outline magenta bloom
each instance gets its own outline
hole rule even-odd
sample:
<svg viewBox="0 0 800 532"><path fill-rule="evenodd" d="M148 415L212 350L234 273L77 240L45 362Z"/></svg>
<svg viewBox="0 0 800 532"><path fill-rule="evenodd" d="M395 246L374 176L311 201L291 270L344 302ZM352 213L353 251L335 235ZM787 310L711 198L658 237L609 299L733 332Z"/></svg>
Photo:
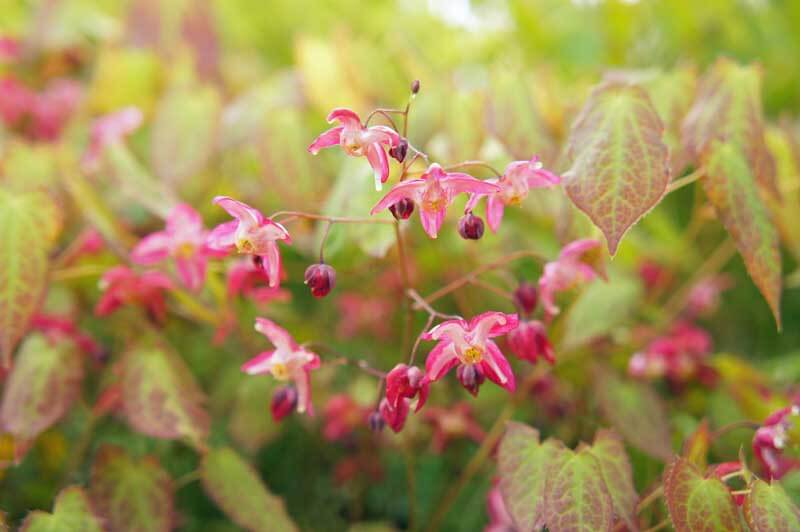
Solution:
<svg viewBox="0 0 800 532"><path fill-rule="evenodd" d="M235 249L240 253L247 254L259 257L264 269L267 273L270 287L277 287L280 281L281 259L277 241L281 240L287 243L291 242L289 233L281 224L274 222L259 211L248 205L226 196L218 196L212 201L227 211L235 220L221 224L212 230L207 239L207 244L209 248L216 251L229 252Z"/></svg>
<svg viewBox="0 0 800 532"><path fill-rule="evenodd" d="M131 260L138 264L148 265L157 263L170 258L174 260L178 275L184 285L191 290L197 290L202 287L205 280L208 257L216 254L206 246L207 231L204 227L201 216L190 206L186 204L179 204L172 209L167 219L165 230L153 233L143 238L131 252Z"/></svg>
<svg viewBox="0 0 800 532"><path fill-rule="evenodd" d="M800 406L793 405L777 411L770 415L756 432L752 443L755 456L760 461L770 478L779 479L792 470L800 467L800 459L784 455L786 447L798 443L790 441L790 432L796 432L795 426L800 416Z"/></svg>
<svg viewBox="0 0 800 532"><path fill-rule="evenodd" d="M487 511L489 518L489 522L483 532L517 532L517 529L511 516L504 502L499 483L499 479L495 479L491 488L487 493Z"/></svg>
<svg viewBox="0 0 800 532"><path fill-rule="evenodd" d="M413 201L419 208L420 218L424 229L431 238L436 238L446 215L447 208L458 194L463 193L481 194L485 195L494 193L500 190L498 186L475 178L465 173L452 173L444 171L438 164L433 163L419 179L405 180L395 185L371 210L372 215L405 199Z"/></svg>
<svg viewBox="0 0 800 532"><path fill-rule="evenodd" d="M288 332L270 320L258 317L256 321L255 329L266 336L274 346L275 350L262 352L242 365L241 370L248 374L253 375L268 373L278 380L284 382L292 380L298 392L297 409L299 413L307 412L313 416L313 405L311 401L310 370L319 368L320 364L319 356L297 344Z"/></svg>
<svg viewBox="0 0 800 532"><path fill-rule="evenodd" d="M43 332L48 339L55 344L63 339L73 342L76 347L86 354L99 359L102 353L102 347L88 334L79 329L77 325L73 319L67 316L40 313L33 316L31 323L31 327Z"/></svg>
<svg viewBox="0 0 800 532"><path fill-rule="evenodd" d="M233 297L240 295L251 299L257 303L263 304L274 300L284 302L291 298L291 294L282 288L269 286L270 278L266 271L249 258L234 261L230 266L227 273L227 282L228 294ZM279 275L280 279L285 276Z"/></svg>
<svg viewBox="0 0 800 532"><path fill-rule="evenodd" d="M675 323L667 334L653 340L644 351L636 353L630 359L628 369L629 374L634 377L651 379L665 377L673 384L681 384L687 382L696 377L709 381L713 375L713 369L706 364L706 360L712 349L711 337L706 331L687 322Z"/></svg>
<svg viewBox="0 0 800 532"><path fill-rule="evenodd" d="M382 184L389 178L389 163L386 149L398 146L400 142L400 136L390 127L378 125L369 127L365 127L356 113L350 109L336 108L327 116L328 123L339 122L339 126L334 127L321 134L308 148L309 152L316 155L320 149L338 145L351 157L366 156L374 172L375 186L376 190L382 190Z"/></svg>
<svg viewBox="0 0 800 532"><path fill-rule="evenodd" d="M371 413L371 410L360 405L351 397L346 394L338 394L331 397L325 406L323 415L325 419L324 426L322 430L324 438L330 441L338 441L346 439L350 436L359 428L367 424L368 417Z"/></svg>
<svg viewBox="0 0 800 532"><path fill-rule="evenodd" d="M383 398L379 405L379 411L382 418L389 427L396 433L400 432L403 428L406 420L410 411L410 401L407 399L400 400L396 408L391 406L387 398Z"/></svg>
<svg viewBox="0 0 800 532"><path fill-rule="evenodd" d="M506 334L518 326L518 315L489 311L474 317L468 322L462 319L446 320L423 335L424 340L434 340L439 342L430 352L426 361L426 378L431 381L436 381L443 377L448 371L457 366L474 367L488 379L509 391L515 391L515 378L509 363L492 338Z"/></svg>
<svg viewBox="0 0 800 532"><path fill-rule="evenodd" d="M487 220L490 228L494 233L498 230L504 214L505 207L520 204L527 196L530 189L551 187L561 183L561 177L543 168L538 156L534 156L530 161L515 161L508 164L503 175L499 178L486 179L486 182L496 184L499 188L498 192L486 194L472 194L465 210L472 211L482 196L487 196Z"/></svg>
<svg viewBox="0 0 800 532"><path fill-rule="evenodd" d="M539 294L547 316L551 317L557 315L560 311L555 302L555 293L569 290L581 283L593 280L599 275L592 267L580 260L583 254L590 250L599 246L600 242L593 239L581 239L566 245L561 251L557 260L545 264L543 274L539 280Z"/></svg>
<svg viewBox="0 0 800 532"><path fill-rule="evenodd" d="M401 401L417 398L415 412L418 412L424 405L427 399L429 388L429 383L425 378L424 373L418 368L414 366L410 367L402 363L397 365L386 375L386 397L391 407L397 409Z"/></svg>
<svg viewBox="0 0 800 532"><path fill-rule="evenodd" d="M121 141L141 125L143 118L142 112L137 107L125 107L115 112L102 116L94 121L91 129L89 145L82 159L82 166L88 171L94 171L99 165L102 154L106 147Z"/></svg>
<svg viewBox="0 0 800 532"><path fill-rule="evenodd" d="M518 327L509 332L507 336L509 348L519 358L535 364L540 356L551 364L555 364L555 354L552 346L547 336L546 328L541 321L533 320L529 321L521 321Z"/></svg>
<svg viewBox="0 0 800 532"><path fill-rule="evenodd" d="M99 316L105 316L112 313L122 306L128 304L134 304L144 307L150 316L159 322L163 322L166 317L166 305L163 292L172 289L173 285L169 277L158 271L149 271L139 274L125 266L117 266L107 271L100 280L100 288L104 292L95 308L95 314Z"/></svg>

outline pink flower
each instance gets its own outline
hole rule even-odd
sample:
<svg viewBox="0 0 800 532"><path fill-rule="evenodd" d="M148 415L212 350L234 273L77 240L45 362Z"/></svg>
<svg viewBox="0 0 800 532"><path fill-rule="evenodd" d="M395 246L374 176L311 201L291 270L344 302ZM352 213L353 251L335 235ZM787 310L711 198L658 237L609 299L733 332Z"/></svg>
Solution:
<svg viewBox="0 0 800 532"><path fill-rule="evenodd" d="M398 433L403 429L405 422L410 411L410 401L406 399L399 401L397 407L395 408L391 406L387 398L383 398L380 403L379 407L379 411L383 419L393 432Z"/></svg>
<svg viewBox="0 0 800 532"><path fill-rule="evenodd" d="M270 320L258 317L256 321L255 329L266 336L274 346L275 350L262 352L242 365L241 370L250 375L269 373L278 380L284 382L292 380L297 388L298 397L297 404L297 412L302 413L307 412L313 416L313 405L311 401L310 371L320 366L319 356L298 345L288 332Z"/></svg>
<svg viewBox="0 0 800 532"><path fill-rule="evenodd" d="M599 246L600 242L593 239L581 239L566 245L561 251L557 260L545 264L543 274L539 280L539 295L548 318L557 315L560 311L555 302L555 293L569 290L581 283L593 280L599 275L592 267L580 260L584 253Z"/></svg>
<svg viewBox="0 0 800 532"><path fill-rule="evenodd" d="M0 80L0 117L8 128L18 127L22 120L30 111L36 98L36 94L16 79L11 77L7 77Z"/></svg>
<svg viewBox="0 0 800 532"><path fill-rule="evenodd" d="M325 423L323 429L323 434L324 438L330 441L337 441L345 439L352 434L357 429L365 425L370 414L371 410L360 405L347 394L338 394L331 397L326 404L324 411Z"/></svg>
<svg viewBox="0 0 800 532"><path fill-rule="evenodd" d="M712 368L706 366L705 361L712 348L711 338L707 332L687 322L677 322L671 329L668 334L657 338L650 343L644 351L635 353L629 362L628 371L632 377L651 379L665 377L673 384L682 384L696 377L706 378L711 376Z"/></svg>
<svg viewBox="0 0 800 532"><path fill-rule="evenodd" d="M445 171L438 164L434 163L422 174L421 178L403 181L397 184L371 210L372 215L391 206L404 199L411 199L419 208L420 218L424 229L431 238L436 238L446 215L447 208L459 193L490 194L500 190L498 186L475 178L465 173L450 173Z"/></svg>
<svg viewBox="0 0 800 532"><path fill-rule="evenodd" d="M277 287L280 281L281 259L277 241L281 240L287 243L291 242L289 233L281 224L274 222L259 211L244 203L225 196L218 196L212 201L227 211L235 220L223 223L212 230L208 237L207 244L213 250L229 252L235 249L240 253L253 255L259 257L268 276L270 287Z"/></svg>
<svg viewBox="0 0 800 532"><path fill-rule="evenodd" d="M382 184L389 178L389 163L386 149L400 145L400 136L393 129L381 125L366 127L362 124L360 118L354 111L343 108L336 108L327 116L328 123L339 122L339 126L334 127L324 132L308 147L308 151L315 155L323 148L340 145L347 155L355 157L366 156L374 172L375 186L376 190L382 190Z"/></svg>
<svg viewBox="0 0 800 532"><path fill-rule="evenodd" d="M487 196L487 220L490 228L494 233L498 230L504 214L505 207L520 204L527 196L530 189L551 187L561 183L561 177L543 168L538 156L534 156L530 161L514 161L509 164L500 178L493 178L485 181L497 185L500 189L493 193L473 193L464 211L472 211L481 197Z"/></svg>
<svg viewBox="0 0 800 532"><path fill-rule="evenodd" d="M777 411L770 415L756 432L752 443L755 456L762 465L771 479L779 479L792 470L800 468L800 459L784 455L787 447L798 445L791 438L792 434L797 432L797 422L800 415L800 406L794 405Z"/></svg>
<svg viewBox="0 0 800 532"><path fill-rule="evenodd" d="M178 275L184 285L191 290L197 290L201 288L205 280L208 257L212 256L216 253L206 246L207 231L204 227L201 216L190 206L186 204L179 204L172 209L167 219L165 230L148 235L140 241L131 253L131 260L138 264L149 265L157 263L169 258L174 261Z"/></svg>
<svg viewBox="0 0 800 532"><path fill-rule="evenodd" d="M77 107L83 93L82 88L77 82L65 79L59 79L50 84L45 90L37 95L30 110L31 116L31 121L29 133L35 140L52 141L58 139L67 122Z"/></svg>
<svg viewBox="0 0 800 532"><path fill-rule="evenodd" d="M433 427L433 435L432 444L434 452L439 453L443 452L451 440L467 437L478 443L483 440L485 433L478 423L474 419L472 410L469 404L465 402L460 402L450 408L430 407L423 414L424 420Z"/></svg>
<svg viewBox="0 0 800 532"><path fill-rule="evenodd" d="M417 403L415 407L417 413L424 405L427 399L429 388L429 382L425 379L422 371L418 368L414 366L410 367L402 363L397 365L386 375L386 397L391 407L397 409L401 400L410 400L417 397Z"/></svg>
<svg viewBox="0 0 800 532"><path fill-rule="evenodd" d="M108 146L120 142L141 125L143 118L142 112L137 107L125 107L115 112L103 116L95 120L92 125L89 144L83 156L81 164L86 171L93 171L98 168L102 154Z"/></svg>
<svg viewBox="0 0 800 532"><path fill-rule="evenodd" d="M0 37L0 63L6 62L10 63L15 61L20 58L22 47L20 42L17 38L6 35Z"/></svg>
<svg viewBox="0 0 800 532"><path fill-rule="evenodd" d="M514 354L519 358L534 364L538 361L538 356L542 357L551 364L555 364L555 354L552 346L547 336L546 328L542 322L535 320L520 322L519 326L508 333L507 337L509 347Z"/></svg>
<svg viewBox="0 0 800 532"><path fill-rule="evenodd" d="M124 266L117 266L107 271L100 280L100 288L104 292L95 308L95 314L99 316L109 315L120 307L127 304L134 304L144 307L152 318L159 322L163 322L166 317L166 304L164 298L164 291L172 289L173 285L171 280L165 274L155 271L149 271L139 274Z"/></svg>
<svg viewBox="0 0 800 532"><path fill-rule="evenodd" d="M230 266L227 273L227 282L228 294L233 297L240 295L251 299L257 303L263 304L272 301L278 301L285 302L291 300L291 294L282 288L269 286L270 277L265 270L251 259L247 258L233 262ZM278 275L282 278L286 275Z"/></svg>
<svg viewBox="0 0 800 532"><path fill-rule="evenodd" d="M725 482L725 478L729 475L740 473L742 470L742 464L738 461L732 461L728 462L723 462L710 466L711 474L723 482ZM737 506L742 506L746 499L746 494L742 493L734 494L732 492L733 499ZM730 492L734 491L729 485L728 487Z"/></svg>
<svg viewBox="0 0 800 532"><path fill-rule="evenodd" d="M488 379L509 391L513 391L516 385L515 378L509 363L496 344L491 338L504 335L518 326L518 315L489 311L474 317L468 322L462 319L447 320L425 333L422 339L440 342L430 351L426 361L426 378L431 381L437 381L453 368L462 364L466 368L475 368Z"/></svg>
<svg viewBox="0 0 800 532"><path fill-rule="evenodd" d="M298 394L294 386L289 385L277 388L273 394L270 406L271 413L274 421L279 422L297 408Z"/></svg>
<svg viewBox="0 0 800 532"><path fill-rule="evenodd" d="M722 292L732 287L733 282L730 276L724 275L714 275L702 279L692 287L687 299L687 310L690 315L695 316L708 316L714 313L719 307Z"/></svg>
<svg viewBox="0 0 800 532"><path fill-rule="evenodd" d="M66 339L73 342L78 348L86 354L99 359L102 353L102 349L98 343L89 335L79 329L74 320L66 316L39 313L34 316L31 321L31 327L41 331L53 342L57 342L62 339Z"/></svg>
<svg viewBox="0 0 800 532"><path fill-rule="evenodd" d="M491 488L487 494L487 511L489 518L489 522L483 532L516 532L517 530L512 518L505 505L500 488L499 479L495 479Z"/></svg>

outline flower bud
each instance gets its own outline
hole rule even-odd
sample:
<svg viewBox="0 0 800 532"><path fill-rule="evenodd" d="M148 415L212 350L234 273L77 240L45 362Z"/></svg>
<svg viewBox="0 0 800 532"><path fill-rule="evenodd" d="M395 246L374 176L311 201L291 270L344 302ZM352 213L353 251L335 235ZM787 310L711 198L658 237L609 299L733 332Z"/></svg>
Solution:
<svg viewBox="0 0 800 532"><path fill-rule="evenodd" d="M263 257L259 255L253 255L252 258L253 264L255 268L263 270L264 266Z"/></svg>
<svg viewBox="0 0 800 532"><path fill-rule="evenodd" d="M513 302L523 313L528 314L532 313L536 308L538 301L538 292L537 288L534 284L522 281L513 294Z"/></svg>
<svg viewBox="0 0 800 532"><path fill-rule="evenodd" d="M398 220L405 220L409 218L413 212L415 207L413 201L408 198L404 198L388 207L393 216Z"/></svg>
<svg viewBox="0 0 800 532"><path fill-rule="evenodd" d="M484 231L484 221L479 217L474 215L470 212L467 212L460 220L458 230L463 239L479 240L483 235Z"/></svg>
<svg viewBox="0 0 800 532"><path fill-rule="evenodd" d="M411 83L411 91L412 95L417 95L420 89L420 81L417 79Z"/></svg>
<svg viewBox="0 0 800 532"><path fill-rule="evenodd" d="M463 364L458 366L457 371L457 377L462 386L470 392L473 396L477 396L480 387L485 380L485 376L480 367L474 364Z"/></svg>
<svg viewBox="0 0 800 532"><path fill-rule="evenodd" d="M374 433L378 433L382 431L385 425L385 422L380 412L378 411L373 411L368 418L368 423L370 428Z"/></svg>
<svg viewBox="0 0 800 532"><path fill-rule="evenodd" d="M273 419L278 422L295 410L298 400L298 394L296 389L291 386L286 386L278 389L274 392L271 403L271 411Z"/></svg>
<svg viewBox="0 0 800 532"><path fill-rule="evenodd" d="M394 146L389 149L389 155L394 158L401 163L405 160L408 150L408 143L405 138L401 138L397 146Z"/></svg>
<svg viewBox="0 0 800 532"><path fill-rule="evenodd" d="M545 326L539 321L524 321L519 324L517 328L509 332L507 336L509 346L512 352L520 359L528 361L535 364L540 356L552 365L555 361L555 356L553 348L547 336Z"/></svg>
<svg viewBox="0 0 800 532"><path fill-rule="evenodd" d="M304 276L304 283L310 287L313 296L319 298L326 296L335 286L336 278L336 273L333 267L323 263L310 265L306 270Z"/></svg>

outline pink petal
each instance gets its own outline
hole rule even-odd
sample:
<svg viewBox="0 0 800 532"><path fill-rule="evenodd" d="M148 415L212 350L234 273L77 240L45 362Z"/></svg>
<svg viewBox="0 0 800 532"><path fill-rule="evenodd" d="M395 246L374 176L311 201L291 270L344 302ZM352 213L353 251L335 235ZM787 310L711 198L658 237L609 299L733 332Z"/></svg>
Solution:
<svg viewBox="0 0 800 532"><path fill-rule="evenodd" d="M438 232L442 225L446 215L446 207L434 212L423 209L420 209L420 220L426 233L432 238L437 238Z"/></svg>
<svg viewBox="0 0 800 532"><path fill-rule="evenodd" d="M197 233L203 231L203 221L201 216L194 208L187 204L178 204L171 210L166 223L167 232L182 235Z"/></svg>
<svg viewBox="0 0 800 532"><path fill-rule="evenodd" d="M454 367L460 363L453 344L450 340L443 340L436 345L430 352L426 360L426 378L430 381L434 381L438 380Z"/></svg>
<svg viewBox="0 0 800 532"><path fill-rule="evenodd" d="M259 226L264 220L264 216L256 209L242 202L226 196L218 196L214 198L213 203L223 208L233 217L240 221L240 222L249 226Z"/></svg>
<svg viewBox="0 0 800 532"><path fill-rule="evenodd" d="M396 203L402 199L407 198L411 199L415 201L419 192L424 189L426 185L426 181L422 179L414 179L399 182L371 209L370 214L372 215L383 210Z"/></svg>
<svg viewBox="0 0 800 532"><path fill-rule="evenodd" d="M557 185L561 183L561 177L545 169L538 169L533 172L531 176L529 176L527 180L529 188L545 188Z"/></svg>
<svg viewBox="0 0 800 532"><path fill-rule="evenodd" d="M270 360L275 351L265 351L250 359L241 366L240 370L250 375L261 374L268 372L270 367Z"/></svg>
<svg viewBox="0 0 800 532"><path fill-rule="evenodd" d="M441 180L442 186L450 191L451 197L457 194L466 192L471 193L487 195L496 193L501 191L499 186L490 182L477 179L467 174L461 173L447 173Z"/></svg>
<svg viewBox="0 0 800 532"><path fill-rule="evenodd" d="M388 158L384 149L380 144L374 143L367 146L366 155L374 173L375 187L378 191L382 189L382 183L388 179L389 175L389 163Z"/></svg>
<svg viewBox="0 0 800 532"><path fill-rule="evenodd" d="M173 283L169 276L161 272L149 270L141 274L139 281L143 287L169 290L173 288Z"/></svg>
<svg viewBox="0 0 800 532"><path fill-rule="evenodd" d="M183 284L190 290L195 291L201 288L205 280L206 274L206 270L207 260L201 255L196 255L189 258L176 258L175 261L178 274Z"/></svg>
<svg viewBox="0 0 800 532"><path fill-rule="evenodd" d="M481 367L488 379L511 392L515 390L516 386L515 379L511 366L496 344L491 340L486 343L487 352L488 356L481 361Z"/></svg>
<svg viewBox="0 0 800 532"><path fill-rule="evenodd" d="M496 194L492 194L487 197L487 207L486 212L488 225L493 232L497 232L503 218L505 206L500 196Z"/></svg>
<svg viewBox="0 0 800 532"><path fill-rule="evenodd" d="M445 321L423 334L423 340L439 340L443 338L448 338L455 341L457 339L463 341L464 336L468 327L468 323L462 319L453 319Z"/></svg>
<svg viewBox="0 0 800 532"><path fill-rule="evenodd" d="M465 206L464 212L466 213L472 211L476 208L479 201L483 196L478 194L471 194Z"/></svg>
<svg viewBox="0 0 800 532"><path fill-rule="evenodd" d="M277 349L292 351L298 350L298 345L287 331L270 320L265 318L257 317L256 319L255 330L265 335Z"/></svg>
<svg viewBox="0 0 800 532"><path fill-rule="evenodd" d="M336 126L326 131L317 137L308 148L309 152L315 155L322 149L340 144L340 135L344 127L342 126Z"/></svg>
<svg viewBox="0 0 800 532"><path fill-rule="evenodd" d="M330 123L337 121L341 123L345 127L349 129L351 128L355 129L356 128L360 129L362 126L359 116L352 110L345 108L336 108L328 115L327 120Z"/></svg>
<svg viewBox="0 0 800 532"><path fill-rule="evenodd" d="M169 250L171 242L170 236L165 232L155 232L143 238L134 248L131 252L131 259L134 263L147 265L156 263L166 259L169 255Z"/></svg>
<svg viewBox="0 0 800 532"><path fill-rule="evenodd" d="M239 223L236 219L219 225L212 230L207 237L206 244L209 249L215 251L228 252L235 249L236 233Z"/></svg>
<svg viewBox="0 0 800 532"><path fill-rule="evenodd" d="M496 311L489 311L480 314L472 318L469 323L469 329L477 334L476 336L482 341L488 338L504 335L518 326L519 322L517 314L508 314Z"/></svg>
<svg viewBox="0 0 800 532"><path fill-rule="evenodd" d="M263 257L264 268L268 277L268 286L274 288L278 286L280 282L281 258L278 246L274 241L266 243L266 253Z"/></svg>
<svg viewBox="0 0 800 532"><path fill-rule="evenodd" d="M600 241L593 239L581 239L572 242L564 247L559 254L559 260L580 258L583 253L600 245Z"/></svg>
<svg viewBox="0 0 800 532"><path fill-rule="evenodd" d="M380 125L376 126L369 127L369 131L375 133L379 133L380 142L387 144L391 146L397 146L400 141L400 135L393 129L387 126Z"/></svg>
<svg viewBox="0 0 800 532"><path fill-rule="evenodd" d="M103 151L108 145L117 142L140 126L143 119L141 111L135 107L127 107L115 112L104 116L94 121L90 136L90 143L82 159L82 164L89 169L96 166Z"/></svg>
<svg viewBox="0 0 800 532"><path fill-rule="evenodd" d="M295 373L294 378L298 393L298 399L297 412L302 413L308 412L310 416L314 415L313 405L311 401L311 393L310 376L308 370L301 370Z"/></svg>

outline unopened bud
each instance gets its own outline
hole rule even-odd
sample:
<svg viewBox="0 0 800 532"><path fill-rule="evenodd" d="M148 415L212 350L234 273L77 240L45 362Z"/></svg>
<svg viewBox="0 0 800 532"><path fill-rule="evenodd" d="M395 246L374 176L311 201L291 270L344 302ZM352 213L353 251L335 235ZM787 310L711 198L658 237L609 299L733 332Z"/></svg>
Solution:
<svg viewBox="0 0 800 532"><path fill-rule="evenodd" d="M476 216L470 212L467 212L460 220L458 230L463 239L479 240L483 235L484 231L484 222L480 217Z"/></svg>
<svg viewBox="0 0 800 532"><path fill-rule="evenodd" d="M477 365L471 364L462 364L457 369L457 377L462 386L470 392L473 396L477 396L480 387L485 380L485 376L482 371Z"/></svg>
<svg viewBox="0 0 800 532"><path fill-rule="evenodd" d="M537 288L534 284L526 282L521 282L517 289L513 292L513 302L520 310L527 314L532 313L536 308L538 301L538 292Z"/></svg>
<svg viewBox="0 0 800 532"><path fill-rule="evenodd" d="M407 139L401 138L397 146L394 146L389 149L389 155L397 160L397 161L402 163L405 159L408 151L408 144Z"/></svg>
<svg viewBox="0 0 800 532"><path fill-rule="evenodd" d="M310 265L306 270L304 277L304 283L310 287L312 295L319 298L326 296L335 286L336 278L336 273L333 267L323 263Z"/></svg>
<svg viewBox="0 0 800 532"><path fill-rule="evenodd" d="M258 269L264 269L263 258L262 256L258 255L253 255L252 257L253 265Z"/></svg>
<svg viewBox="0 0 800 532"><path fill-rule="evenodd" d="M370 428L373 432L378 433L382 431L385 425L385 422L380 412L374 411L368 416L368 423Z"/></svg>
<svg viewBox="0 0 800 532"><path fill-rule="evenodd" d="M408 198L404 198L388 207L393 216L398 220L405 220L409 218L413 212L415 207L414 202Z"/></svg>
<svg viewBox="0 0 800 532"><path fill-rule="evenodd" d="M417 79L411 83L411 91L412 95L417 95L420 89L420 81Z"/></svg>
<svg viewBox="0 0 800 532"><path fill-rule="evenodd" d="M274 392L271 403L271 411L273 419L278 422L295 410L298 400L298 394L295 388L291 386L286 386L278 389Z"/></svg>

